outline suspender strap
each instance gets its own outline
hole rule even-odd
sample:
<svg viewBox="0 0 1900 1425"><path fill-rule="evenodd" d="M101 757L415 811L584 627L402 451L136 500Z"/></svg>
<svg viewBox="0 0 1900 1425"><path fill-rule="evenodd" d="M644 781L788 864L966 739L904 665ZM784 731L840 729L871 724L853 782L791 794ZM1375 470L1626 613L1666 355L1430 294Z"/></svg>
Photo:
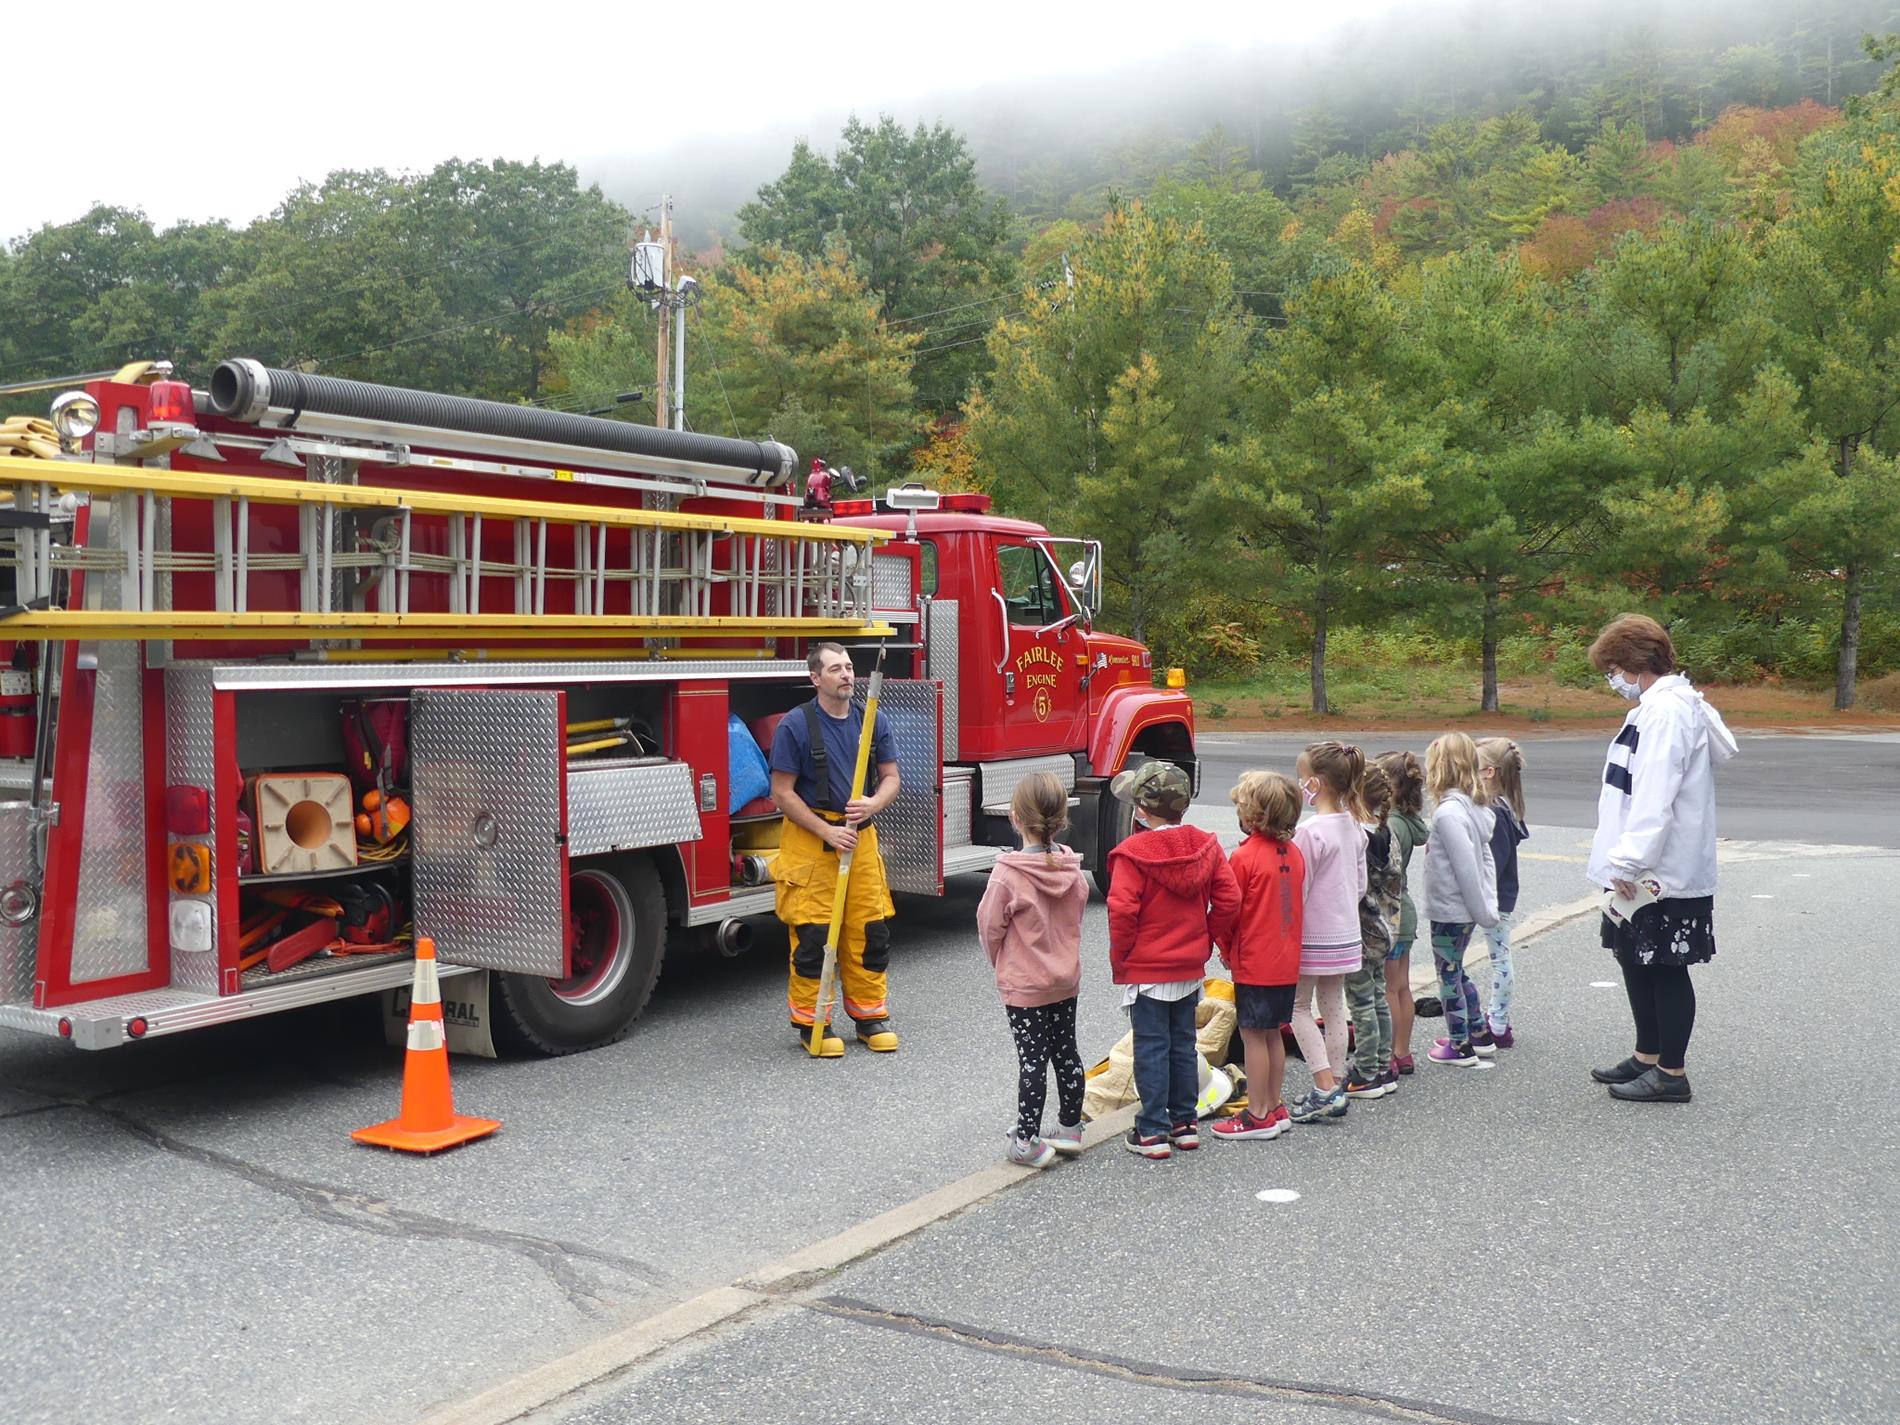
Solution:
<svg viewBox="0 0 1900 1425"><path fill-rule="evenodd" d="M832 792L829 777L827 752L821 722L821 714L815 698L802 706L808 733L808 738L814 770L816 798L809 803L814 809L831 809Z"/></svg>

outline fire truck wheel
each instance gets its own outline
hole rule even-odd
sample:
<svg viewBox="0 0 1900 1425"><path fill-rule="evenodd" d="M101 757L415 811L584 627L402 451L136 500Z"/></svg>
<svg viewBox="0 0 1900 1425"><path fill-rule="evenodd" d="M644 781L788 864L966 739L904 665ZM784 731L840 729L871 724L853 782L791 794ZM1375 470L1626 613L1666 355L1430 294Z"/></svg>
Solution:
<svg viewBox="0 0 1900 1425"><path fill-rule="evenodd" d="M659 976L666 935L665 898L659 874L646 857L629 857L571 868L569 879L571 952L569 976L559 980L513 975L497 976L494 995L494 1033L499 1044L517 1052L557 1056L603 1046L622 1039L647 1005Z"/></svg>
<svg viewBox="0 0 1900 1425"><path fill-rule="evenodd" d="M1133 832L1133 812L1131 804L1111 795L1104 785L1099 798L1097 833L1097 853L1093 868L1096 887L1100 896L1106 900L1109 879L1108 866L1109 855L1118 844Z"/></svg>

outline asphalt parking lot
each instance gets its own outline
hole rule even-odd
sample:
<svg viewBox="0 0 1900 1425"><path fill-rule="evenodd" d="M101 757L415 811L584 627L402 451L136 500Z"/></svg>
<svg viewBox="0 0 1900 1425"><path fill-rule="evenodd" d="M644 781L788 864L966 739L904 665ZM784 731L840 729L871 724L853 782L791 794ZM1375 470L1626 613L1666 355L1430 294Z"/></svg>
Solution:
<svg viewBox="0 0 1900 1425"><path fill-rule="evenodd" d="M893 992L905 1043L898 1055L813 1064L782 1033L782 962L769 953L672 969L637 1032L613 1049L557 1061L456 1062L460 1105L505 1121L495 1139L425 1161L357 1148L347 1132L391 1112L400 1063L338 1010L84 1055L55 1042L0 1033L0 1199L10 1207L0 1358L10 1420L543 1421L1050 1419L1262 1420L1887 1421L1900 1417L1900 1268L1888 1247L1900 1210L1900 1133L1888 1098L1855 1087L1892 1081L1900 1054L1885 1036L1857 1032L1840 988L1879 1005L1900 990L1885 914L1900 868L1893 842L1738 837L1754 802L1738 775L1724 780L1725 853L1716 963L1701 971L1692 1106L1614 1105L1584 1073L1627 1052L1627 1011L1588 917L1562 925L1525 948L1519 963L1519 1045L1486 1073L1423 1067L1399 1095L1271 1143L1218 1144L1160 1165L1103 1146L1039 1176L999 1167L1015 1077L1008 1031L970 927L982 880L963 877L941 901L905 901ZM1744 764L1860 804L1897 776L1895 743L1750 738ZM1529 741L1535 835L1523 867L1528 910L1576 902L1587 823L1539 819L1560 797L1534 779L1560 755ZM1120 1036L1098 902L1089 911L1080 1038L1092 1058ZM1231 824L1210 793L1195 819Z"/></svg>

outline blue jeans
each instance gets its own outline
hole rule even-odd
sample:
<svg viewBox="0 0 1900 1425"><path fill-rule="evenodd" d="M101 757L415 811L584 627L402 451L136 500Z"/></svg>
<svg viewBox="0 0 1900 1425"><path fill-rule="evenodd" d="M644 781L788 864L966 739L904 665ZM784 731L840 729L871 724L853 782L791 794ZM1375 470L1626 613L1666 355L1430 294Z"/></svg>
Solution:
<svg viewBox="0 0 1900 1425"><path fill-rule="evenodd" d="M1173 1002L1139 995L1129 1009L1133 1034L1135 1080L1141 1103L1136 1118L1137 1131L1144 1137L1165 1136L1173 1125L1192 1123L1196 1117L1199 1072L1195 1016L1198 996L1191 994Z"/></svg>

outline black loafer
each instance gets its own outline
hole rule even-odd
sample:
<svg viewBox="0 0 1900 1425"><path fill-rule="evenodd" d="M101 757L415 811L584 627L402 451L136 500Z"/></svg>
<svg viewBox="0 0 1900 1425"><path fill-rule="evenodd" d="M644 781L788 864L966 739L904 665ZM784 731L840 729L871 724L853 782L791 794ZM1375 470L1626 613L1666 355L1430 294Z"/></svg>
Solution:
<svg viewBox="0 0 1900 1425"><path fill-rule="evenodd" d="M1623 1101L1641 1102L1689 1102L1692 1096L1687 1076L1667 1074L1656 1068L1651 1068L1638 1078L1624 1084L1612 1084L1609 1089L1610 1095Z"/></svg>
<svg viewBox="0 0 1900 1425"><path fill-rule="evenodd" d="M1654 1067L1631 1056L1613 1066L1606 1068L1593 1068L1590 1072L1593 1079L1600 1083L1612 1085L1631 1083Z"/></svg>

